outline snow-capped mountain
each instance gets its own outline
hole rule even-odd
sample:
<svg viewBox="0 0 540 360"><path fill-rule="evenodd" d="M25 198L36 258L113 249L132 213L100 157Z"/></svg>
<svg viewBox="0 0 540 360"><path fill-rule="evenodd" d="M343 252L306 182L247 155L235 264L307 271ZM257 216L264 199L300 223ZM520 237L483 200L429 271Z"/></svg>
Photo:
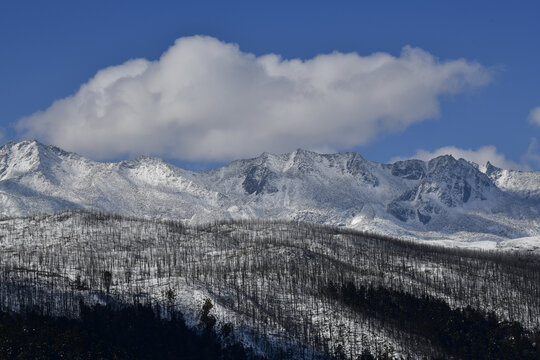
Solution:
<svg viewBox="0 0 540 360"><path fill-rule="evenodd" d="M421 239L443 243L491 247L538 247L540 240L540 172L523 172L499 169L490 164L482 166L449 156L442 156L426 162L417 160L400 161L392 164L381 164L367 160L355 153L323 155L300 149L291 153L279 155L265 153L255 159L239 160L217 169L199 173L183 170L160 159L146 157L115 163L95 162L52 146L46 146L35 141L25 141L17 143L8 143L0 148L0 215L15 216L55 212L66 209L92 209L138 217L180 219L194 224L221 219L258 218L286 219L331 224L414 239Z"/></svg>

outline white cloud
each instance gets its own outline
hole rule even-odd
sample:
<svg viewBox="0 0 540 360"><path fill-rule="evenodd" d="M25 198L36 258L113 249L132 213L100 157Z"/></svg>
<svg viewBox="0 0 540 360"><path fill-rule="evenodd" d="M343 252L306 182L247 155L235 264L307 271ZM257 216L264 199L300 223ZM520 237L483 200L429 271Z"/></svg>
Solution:
<svg viewBox="0 0 540 360"><path fill-rule="evenodd" d="M458 159L462 158L480 165L485 165L488 161L495 166L504 169L527 170L528 166L519 164L507 159L504 155L498 152L495 146L485 146L476 150L468 149L462 149L452 146L446 146L438 149L432 152L424 150L418 150L415 155L408 158L411 159L418 159L426 161L442 155L451 155L455 158ZM405 158L393 158L391 162L407 159Z"/></svg>
<svg viewBox="0 0 540 360"><path fill-rule="evenodd" d="M532 109L529 115L529 120L530 122L539 126L540 126L540 107L535 107L537 108Z"/></svg>
<svg viewBox="0 0 540 360"><path fill-rule="evenodd" d="M47 109L19 120L16 128L23 137L33 137L94 158L103 159L126 155L150 154L191 161L225 160L259 154L264 151L285 152L300 147L310 149L332 148L337 150L365 144L382 132L400 131L413 124L439 115L439 96L487 84L491 73L479 64L461 59L442 62L424 50L405 46L398 58L383 52L362 56L355 53L332 53L305 60L296 59L288 60L273 54L258 56L241 51L237 45L222 42L210 37L195 36L179 39L156 62L139 59L101 70L72 96L56 101Z"/></svg>
<svg viewBox="0 0 540 360"><path fill-rule="evenodd" d="M522 161L525 161L524 162L532 165L532 168L540 169L540 147L536 138L533 137L530 142L527 152L522 156Z"/></svg>

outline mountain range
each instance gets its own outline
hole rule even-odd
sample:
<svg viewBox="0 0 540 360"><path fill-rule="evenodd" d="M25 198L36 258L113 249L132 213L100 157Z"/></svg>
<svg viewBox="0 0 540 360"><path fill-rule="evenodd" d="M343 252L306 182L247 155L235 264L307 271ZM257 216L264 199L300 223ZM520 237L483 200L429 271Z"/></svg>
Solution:
<svg viewBox="0 0 540 360"><path fill-rule="evenodd" d="M234 161L223 167L203 172L187 171L158 158L143 157L119 162L96 162L54 146L48 146L35 141L10 142L0 147L0 216L15 217L57 212L68 209L91 209L128 216L180 220L193 224L229 219L282 219L335 225L408 239L434 242L445 245L490 248L540 250L540 172L529 172L500 169L489 163L481 165L447 155L427 161L409 160L386 164L366 160L357 153L321 154L300 149L290 153L278 155L264 153L256 158Z"/></svg>

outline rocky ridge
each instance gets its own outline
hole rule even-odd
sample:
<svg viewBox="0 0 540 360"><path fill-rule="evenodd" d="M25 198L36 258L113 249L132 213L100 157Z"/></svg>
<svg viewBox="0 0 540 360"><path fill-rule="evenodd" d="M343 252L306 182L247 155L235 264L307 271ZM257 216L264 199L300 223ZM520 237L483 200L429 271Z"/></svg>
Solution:
<svg viewBox="0 0 540 360"><path fill-rule="evenodd" d="M21 216L62 211L68 209L91 209L137 217L183 220L190 223L201 223L224 219L248 219L266 218L304 221L342 226L406 238L436 242L444 244L490 248L515 248L518 243L529 249L540 240L540 172L523 172L496 168L489 163L483 166L449 156L440 156L429 161L411 160L382 164L367 160L356 153L320 154L300 149L290 153L278 155L265 153L256 158L236 161L217 169L203 172L186 171L157 158L141 157L137 159L112 163L95 162L53 146L47 146L35 141L24 141L17 143L10 142L0 147L0 214L5 217Z"/></svg>

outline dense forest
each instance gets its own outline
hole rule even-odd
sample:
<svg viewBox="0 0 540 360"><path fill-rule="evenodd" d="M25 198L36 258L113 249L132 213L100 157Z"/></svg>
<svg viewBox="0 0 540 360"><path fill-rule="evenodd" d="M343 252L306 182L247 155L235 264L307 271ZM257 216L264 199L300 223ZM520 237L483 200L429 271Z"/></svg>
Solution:
<svg viewBox="0 0 540 360"><path fill-rule="evenodd" d="M38 318L45 329L70 333L76 327L90 339L103 324L86 324L89 312L111 311L107 317L124 316L121 309L136 314L139 308L152 309L148 322L166 333L176 326L187 338L204 336L206 329L212 328L216 354L233 348L249 357L366 359L379 358L539 358L540 302L540 257L534 254L475 251L419 244L333 227L312 224L276 221L229 221L197 226L187 226L180 222L136 219L90 212L68 212L59 214L0 220L0 309L3 321L10 320L15 330ZM94 340L101 344L109 339Z"/></svg>
<svg viewBox="0 0 540 360"><path fill-rule="evenodd" d="M524 330L518 322L500 322L494 313L484 313L469 307L458 309L452 309L444 301L425 295L420 298L402 291L396 291L381 287L369 287L361 286L357 288L353 282L347 282L338 287L332 283L324 290L325 294L344 303L356 312L362 313L382 321L409 335L415 335L423 341L427 340L433 350L440 350L439 356L447 355L458 358L475 359L536 359L540 355L535 347L540 340L540 333L532 334Z"/></svg>
<svg viewBox="0 0 540 360"><path fill-rule="evenodd" d="M201 316L200 333L186 326L181 313L176 311L169 313L169 318L161 318L155 308L141 304L125 306L103 305L90 306L80 303L80 317L76 319L63 316L50 316L31 311L23 314L0 312L0 358L5 359L131 359L135 360L168 359L222 359L241 360L255 357L240 344L235 342L230 331L221 331L219 336L207 318Z"/></svg>

